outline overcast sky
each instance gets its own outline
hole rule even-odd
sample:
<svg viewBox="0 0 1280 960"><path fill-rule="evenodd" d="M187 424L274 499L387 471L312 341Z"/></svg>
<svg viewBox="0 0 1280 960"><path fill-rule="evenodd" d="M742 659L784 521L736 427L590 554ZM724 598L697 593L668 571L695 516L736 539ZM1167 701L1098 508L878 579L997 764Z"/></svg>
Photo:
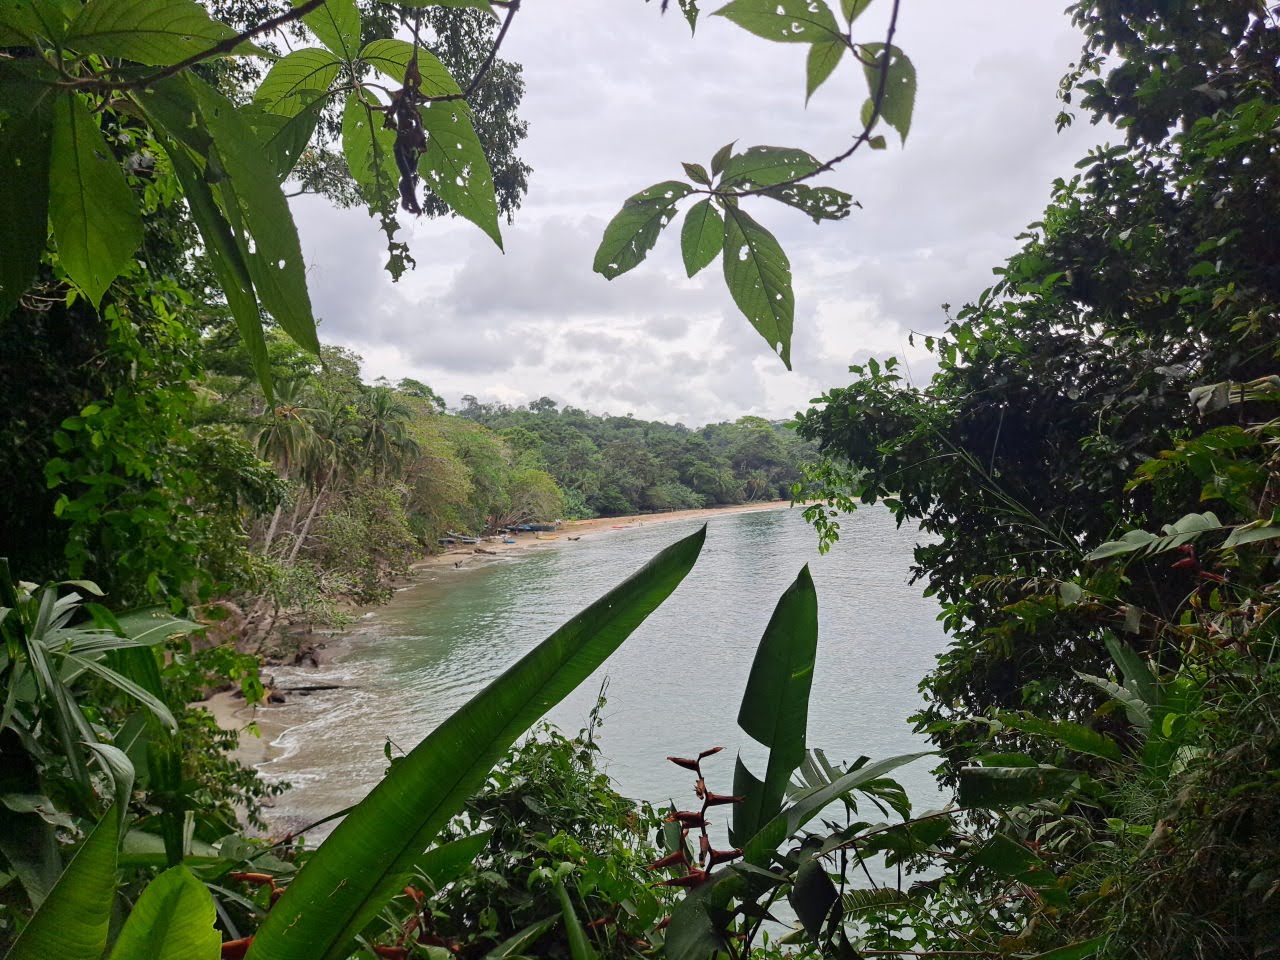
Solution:
<svg viewBox="0 0 1280 960"><path fill-rule="evenodd" d="M1015 236L1043 210L1053 177L1071 175L1074 162L1106 134L1082 120L1060 135L1054 129L1057 81L1079 50L1079 39L1057 3L1040 0L904 0L897 41L918 67L919 89L912 129L904 149L890 130L890 150L859 153L825 181L849 191L864 205L847 220L816 225L801 213L768 200L751 201L750 212L777 235L791 259L797 312L790 373L731 303L718 262L689 281L680 260L678 224L668 229L644 265L610 282L590 270L602 230L626 196L661 180L682 177L680 160L703 162L727 141L802 147L822 160L845 149L866 95L865 81L851 60L804 106L805 45L770 43L706 12L694 38L676 9L662 18L654 0L525 0L502 54L523 64L527 90L521 112L531 131L520 152L533 168L529 192L513 226L503 225L505 255L473 225L456 219L407 222L406 234L419 266L395 284L381 268L387 257L377 225L361 210L339 210L314 197L294 200L322 339L360 352L366 378L411 376L426 381L454 405L463 394L517 405L542 396L597 412L699 425L749 414L786 418L829 387L848 383L847 366L871 356L904 355L917 381L932 370L923 351L906 345L909 331L937 331L944 321L939 304L969 301L993 281L991 270L1018 247ZM854 39L880 40L889 3L878 0L861 20Z"/></svg>

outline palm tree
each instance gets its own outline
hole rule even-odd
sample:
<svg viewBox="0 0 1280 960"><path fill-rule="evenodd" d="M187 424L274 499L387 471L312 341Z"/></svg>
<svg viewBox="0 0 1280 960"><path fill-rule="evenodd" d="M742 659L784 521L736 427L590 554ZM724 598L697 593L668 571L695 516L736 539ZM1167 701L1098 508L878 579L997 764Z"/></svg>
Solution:
<svg viewBox="0 0 1280 960"><path fill-rule="evenodd" d="M418 445L407 433L407 424L412 415L412 409L400 400L392 389L384 386L374 386L362 397L361 410L363 418L363 451L367 460L372 463L376 475L398 475L407 460L418 455Z"/></svg>
<svg viewBox="0 0 1280 960"><path fill-rule="evenodd" d="M318 428L327 427L328 415L324 410L307 405L304 398L305 380L299 377L277 382L275 402L264 414L264 421L253 438L259 455L272 462L286 479L301 479L314 487L318 463L323 456L325 445ZM282 503L276 507L264 539L264 554L269 549L276 533L283 508Z"/></svg>

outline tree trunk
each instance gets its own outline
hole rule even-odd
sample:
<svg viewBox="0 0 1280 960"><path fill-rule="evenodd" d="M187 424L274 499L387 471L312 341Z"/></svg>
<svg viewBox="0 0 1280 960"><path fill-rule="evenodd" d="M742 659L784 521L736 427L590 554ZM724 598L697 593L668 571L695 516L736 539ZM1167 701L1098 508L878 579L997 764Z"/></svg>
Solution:
<svg viewBox="0 0 1280 960"><path fill-rule="evenodd" d="M283 503L279 503L274 510L271 521L265 536L264 543L262 551L265 556L269 551L270 546L275 535L282 512L283 508Z"/></svg>
<svg viewBox="0 0 1280 960"><path fill-rule="evenodd" d="M286 565L291 565L295 560L303 544L308 536L320 504L327 489L328 484L333 475L332 469L330 475L317 491L316 496L312 504L302 528L294 543L286 561Z"/></svg>

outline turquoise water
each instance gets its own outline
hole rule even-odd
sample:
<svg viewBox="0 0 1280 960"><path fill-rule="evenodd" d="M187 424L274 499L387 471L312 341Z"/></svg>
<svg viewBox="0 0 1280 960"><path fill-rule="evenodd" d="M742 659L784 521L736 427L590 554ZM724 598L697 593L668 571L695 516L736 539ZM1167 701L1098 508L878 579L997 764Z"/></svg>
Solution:
<svg viewBox="0 0 1280 960"><path fill-rule="evenodd" d="M781 593L808 562L819 593L820 641L810 712L809 746L822 748L834 760L874 759L924 748L905 720L920 704L917 684L945 643L935 605L907 582L915 529L897 528L886 510L872 507L844 519L843 538L827 556L818 556L815 536L796 509L731 515L711 518L704 552L683 584L597 672L548 716L567 733L582 727L604 677L610 681L601 748L620 793L658 803L690 793L687 774L665 761L667 754L688 755L714 745L729 748L705 767L711 789L729 792L735 751L758 760L763 752L735 726L738 706L756 644ZM675 521L585 534L579 542L562 541L512 553L476 569L431 569L425 582L399 592L390 604L368 612L343 643L343 653L320 671L281 669L276 677L282 686L337 682L352 689L315 695L282 709L294 724L274 742L284 755L263 766L263 773L293 782L272 819L294 827L360 800L382 774L386 739L405 751L534 644L661 549L701 524ZM919 805L934 806L937 796L926 759L906 768L900 777Z"/></svg>

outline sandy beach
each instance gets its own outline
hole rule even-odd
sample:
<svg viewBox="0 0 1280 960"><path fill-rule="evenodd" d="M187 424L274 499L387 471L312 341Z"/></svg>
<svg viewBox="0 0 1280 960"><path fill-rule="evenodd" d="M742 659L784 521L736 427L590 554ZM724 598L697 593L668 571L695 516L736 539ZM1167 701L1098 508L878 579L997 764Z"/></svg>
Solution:
<svg viewBox="0 0 1280 960"><path fill-rule="evenodd" d="M566 549L587 538L612 535L636 527L790 508L790 501L779 500L729 506L620 517L612 517L563 522L554 533L524 533L487 539L476 545L456 545L439 554L424 558L412 565L410 576L398 585L398 589L411 588L430 571L446 567L477 569L510 552L534 549ZM240 731L240 743L235 755L242 763L255 767L278 754L271 742L292 725L290 699L309 694L293 686L273 689L285 702L254 707L248 705L232 691L223 691L195 705L209 710L224 729ZM341 632L332 635L326 657L324 646L319 650L322 661L343 650ZM272 678L271 666L263 666L264 683Z"/></svg>

